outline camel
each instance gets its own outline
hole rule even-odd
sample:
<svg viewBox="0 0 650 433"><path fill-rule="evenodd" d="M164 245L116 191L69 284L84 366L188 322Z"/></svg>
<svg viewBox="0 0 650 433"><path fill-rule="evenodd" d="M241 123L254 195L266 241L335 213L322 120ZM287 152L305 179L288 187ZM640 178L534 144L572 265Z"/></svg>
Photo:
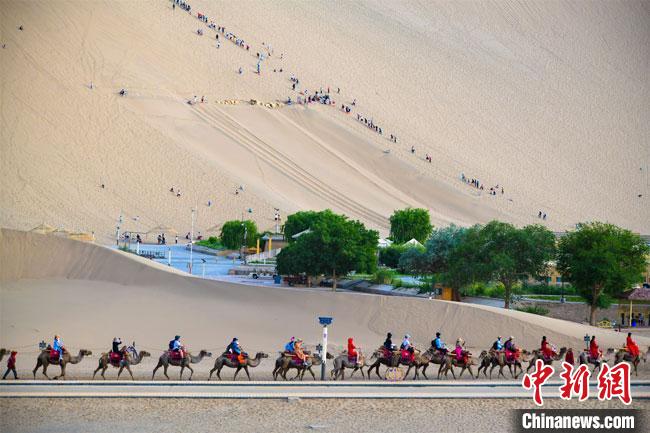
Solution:
<svg viewBox="0 0 650 433"><path fill-rule="evenodd" d="M529 360L529 364L526 371L527 372L534 366L537 359L543 360L544 365L552 365L553 361L559 361L563 359L565 352L566 354L567 349L566 347L562 347L559 352L550 359L545 359L540 349L536 349L532 351L532 355Z"/></svg>
<svg viewBox="0 0 650 433"><path fill-rule="evenodd" d="M110 353L102 353L97 369L93 372L93 379L98 371L101 370L101 375L104 380L105 378L105 372L111 364L114 368L119 368L117 377L118 381L123 370L126 368L130 375L132 380L134 379L130 366L139 364L143 358L151 356L149 352L143 351L138 353L135 347L135 342L127 348L122 360L118 366L110 362Z"/></svg>
<svg viewBox="0 0 650 433"><path fill-rule="evenodd" d="M80 350L77 356L71 356L68 351L64 351L63 355L61 360L57 359L53 361L50 358L50 352L51 348L46 348L40 352L37 358L37 362L36 366L33 370L34 379L38 369L42 366L43 367L42 374L49 379L51 378L46 373L48 365L59 365L61 369L61 374L52 378L52 379L65 378L65 369L67 364L78 364L86 356L92 355L91 351L84 349Z"/></svg>
<svg viewBox="0 0 650 433"><path fill-rule="evenodd" d="M409 366L405 375L406 378L412 367L415 367L415 371L414 380L419 378L419 368L422 368L422 373L427 380L426 370L430 364L439 364L439 366L437 378L440 379L441 372L445 372L445 378L450 370L455 380L455 373L450 367L451 362L448 357L444 356L435 348L431 347L421 355L416 357L415 363Z"/></svg>
<svg viewBox="0 0 650 433"><path fill-rule="evenodd" d="M379 365L385 365L388 367L397 367L399 362L400 356L400 352L396 350L392 351L392 355L390 358L385 356L383 346L374 351L370 359L371 360L375 359L375 361L368 367L367 376L370 380L370 374L374 369L377 376L381 379L386 379L381 377L379 370Z"/></svg>
<svg viewBox="0 0 650 433"><path fill-rule="evenodd" d="M292 356L284 352L280 352L280 356L276 360L275 367L272 374L273 374L274 380L277 380L277 376L281 375L285 381L287 379L286 374L289 369L297 369L297 375L289 380L293 380L299 377L302 381L306 370L309 371L313 379L316 379L315 374L312 369L313 366L317 366L322 364L322 360L319 353L311 354L306 353L309 365L302 364L297 364L292 360ZM333 355L327 352L326 359L334 359Z"/></svg>
<svg viewBox="0 0 650 433"><path fill-rule="evenodd" d="M505 352L500 351L496 352L492 350L487 351L483 350L479 357L480 364L477 373L477 377L480 376L481 369L483 370L484 376L487 377L487 368L491 366L490 371L490 380L494 368L499 367L499 372L497 378L501 376L505 377L503 370L506 365L514 379L518 379L517 366L522 374L523 372L522 362L526 362L528 360L522 357L522 360L516 359L512 362L507 362ZM522 351L522 355L527 355L528 351ZM514 366L514 375L513 372L512 366Z"/></svg>
<svg viewBox="0 0 650 433"><path fill-rule="evenodd" d="M235 380L239 371L243 369L246 373L250 381L251 379L248 369L248 367L257 367L263 358L269 358L268 354L261 352L257 352L254 358L246 358L245 363L241 364L238 362L233 362L230 358L227 353L224 353L215 360L214 368L211 369L208 381L216 369L218 379L221 380L220 372L223 367L226 366L230 368L236 368L233 380Z"/></svg>
<svg viewBox="0 0 650 433"><path fill-rule="evenodd" d="M472 354L468 352L468 362L466 363L462 361L457 361L455 353L447 353L447 356L450 360L450 365L446 365L442 372L446 374L449 369L456 378L453 372L453 366L461 367L461 371L458 378L462 377L463 372L467 369L469 372L470 376L476 379L478 378L478 373L476 377L473 376L472 365L475 365L472 356Z"/></svg>
<svg viewBox="0 0 650 433"><path fill-rule="evenodd" d="M593 373L600 369L603 363L607 363L609 361L601 356L596 360L591 357L588 352L583 351L578 355L579 365L587 364L585 365L594 365Z"/></svg>
<svg viewBox="0 0 650 433"><path fill-rule="evenodd" d="M650 353L650 348L649 346L647 353L640 352L639 355L633 358L626 349L620 349L615 352L615 359L614 363L617 364L624 361L629 363L633 365L635 376L638 376L638 372L637 368L641 360L645 363L647 358L647 354Z"/></svg>
<svg viewBox="0 0 650 433"><path fill-rule="evenodd" d="M182 379L182 375L185 368L190 369L190 376L188 380L191 380L194 371L189 364L199 363L205 357L212 357L211 353L201 349L198 356L192 356L189 352L185 352L185 356L180 359L172 359L169 351L165 351L160 357L157 365L154 369L152 375L152 380L154 380L156 371L162 366L164 375L169 379L170 379L167 374L167 370L170 365L175 366L181 366L180 379Z"/></svg>
<svg viewBox="0 0 650 433"><path fill-rule="evenodd" d="M350 361L346 350L343 353L334 359L333 364L333 369L331 372L331 378L336 381L339 376L344 381L344 372L345 368L353 369L351 376L358 370L361 370L362 378L366 378L365 377L363 370L365 366L365 357L360 352L359 354L357 363Z"/></svg>

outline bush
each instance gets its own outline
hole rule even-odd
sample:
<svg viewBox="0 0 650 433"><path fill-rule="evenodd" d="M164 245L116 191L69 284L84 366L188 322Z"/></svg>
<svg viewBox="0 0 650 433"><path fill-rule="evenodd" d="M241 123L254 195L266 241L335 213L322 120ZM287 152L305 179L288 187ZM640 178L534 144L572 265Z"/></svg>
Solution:
<svg viewBox="0 0 650 433"><path fill-rule="evenodd" d="M385 268L381 268L374 273L372 278L372 282L376 284L390 284L393 280L394 272L390 270Z"/></svg>
<svg viewBox="0 0 650 433"><path fill-rule="evenodd" d="M228 221L222 226L220 238L226 248L234 250L239 248L243 245L245 234L246 236L246 246L251 247L255 246L258 237L256 224L252 220L247 220L243 222L236 220ZM244 229L244 224L246 228L246 232Z"/></svg>
<svg viewBox="0 0 650 433"><path fill-rule="evenodd" d="M566 295L573 295L577 294L575 289L571 284L566 284L562 287L553 285L549 285L545 283L536 285L530 285L526 283L523 283L521 289L521 294L533 294L556 295L560 295L563 293Z"/></svg>
<svg viewBox="0 0 650 433"><path fill-rule="evenodd" d="M202 246L213 249L222 249L223 245L218 237L217 237L212 236L207 239L206 239L196 242L196 245L201 246Z"/></svg>
<svg viewBox="0 0 650 433"><path fill-rule="evenodd" d="M537 306L527 306L525 307L520 307L515 310L520 311L532 314L538 314L536 315L546 316L549 312L549 310L543 307Z"/></svg>

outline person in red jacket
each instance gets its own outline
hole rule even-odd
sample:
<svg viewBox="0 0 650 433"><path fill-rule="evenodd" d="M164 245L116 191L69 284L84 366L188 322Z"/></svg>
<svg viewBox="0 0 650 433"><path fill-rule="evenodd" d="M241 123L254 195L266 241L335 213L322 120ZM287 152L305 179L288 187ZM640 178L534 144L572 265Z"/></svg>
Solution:
<svg viewBox="0 0 650 433"><path fill-rule="evenodd" d="M347 349L348 357L349 361L353 362L358 363L358 353L356 349L356 345L355 345L352 337L351 337L349 338L348 339L348 345Z"/></svg>
<svg viewBox="0 0 650 433"><path fill-rule="evenodd" d="M6 378L10 371L13 372L14 377L16 380L18 379L16 369L15 367L16 363L16 359L17 351L12 351L8 360L7 365L7 369L3 376L2 380L6 379Z"/></svg>
<svg viewBox="0 0 650 433"><path fill-rule="evenodd" d="M545 359L550 359L554 356L555 352L548 342L546 336L542 337L541 347L541 351Z"/></svg>
<svg viewBox="0 0 650 433"><path fill-rule="evenodd" d="M565 356L565 362L566 362L573 366L574 364L575 366L575 361L574 354L572 348L568 348L567 352Z"/></svg>
<svg viewBox="0 0 650 433"><path fill-rule="evenodd" d="M630 333L629 332L626 341L626 349L630 355L634 358L639 355L640 352L637 344L632 338L632 334Z"/></svg>
<svg viewBox="0 0 650 433"><path fill-rule="evenodd" d="M589 347L589 356L594 360L599 360L602 354L596 342L595 337L596 336L592 336Z"/></svg>

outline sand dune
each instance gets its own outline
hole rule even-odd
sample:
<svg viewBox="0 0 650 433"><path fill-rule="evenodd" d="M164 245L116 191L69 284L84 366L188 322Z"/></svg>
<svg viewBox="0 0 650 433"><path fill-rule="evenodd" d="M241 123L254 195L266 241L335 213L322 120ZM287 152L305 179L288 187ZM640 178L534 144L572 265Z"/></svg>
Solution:
<svg viewBox="0 0 650 433"><path fill-rule="evenodd" d="M192 13L201 11L251 44L249 52L222 38L219 50L213 32L195 18L163 1L119 2L2 2L0 81L2 107L0 121L0 225L25 230L44 222L74 230L93 231L102 242L113 236L120 212L126 217L122 228L142 231L162 223L189 232L191 207L198 205L198 231L241 215L249 207L262 230L272 226L274 206L286 214L302 209L333 208L386 233L388 217L396 207L417 206L429 207L435 224L484 222L495 217L520 224L536 222L538 209L548 213L547 225L560 231L581 220L606 220L647 233L649 123L647 78L650 12L645 2L606 2L583 7L573 2L416 3L342 2L325 9L317 2L211 2L195 0ZM225 100L277 101L297 97L288 78L293 74L302 81L297 91L331 88L337 106L284 107L273 110L260 106L218 104ZM491 198L458 181L461 172L490 186L504 186L506 194ZM384 128L382 137L355 120L358 112ZM272 45L273 54L255 75L256 54ZM184 101L204 94L208 103L189 107ZM347 116L337 108L356 99L358 104ZM171 186L182 189L181 198L168 193ZM387 140L390 132L400 137L397 144ZM120 88L129 89L127 98L116 95ZM235 196L234 189L243 184L246 192ZM425 153L432 155L433 163L424 162Z"/></svg>
<svg viewBox="0 0 650 433"><path fill-rule="evenodd" d="M116 334L127 340L135 340L146 350L162 350L171 336L179 333L190 348L221 350L232 336L238 336L250 351L263 350L274 354L291 335L301 336L312 346L320 340L320 328L315 317L319 315L332 315L335 321L329 334L335 351L342 348L349 336L353 336L361 347L371 350L382 342L386 331L391 331L397 336L410 332L418 346L428 346L433 334L439 329L450 343L461 336L471 348L487 348L497 335L512 335L526 348L536 348L543 334L556 344L581 347L584 334L597 334L602 347L617 347L622 344L624 335L570 322L495 308L441 301L313 290L245 286L199 279L168 271L159 266L115 250L61 238L2 229L0 243L0 345L19 348L30 354L41 339L50 339L54 333L62 333L69 347L102 350ZM639 337L638 342L643 346L650 344L650 339Z"/></svg>

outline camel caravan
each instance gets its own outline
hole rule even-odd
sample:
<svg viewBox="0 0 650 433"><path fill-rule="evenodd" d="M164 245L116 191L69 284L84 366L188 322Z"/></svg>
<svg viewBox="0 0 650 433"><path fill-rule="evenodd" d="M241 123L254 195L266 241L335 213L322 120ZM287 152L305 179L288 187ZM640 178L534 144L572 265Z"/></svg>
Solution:
<svg viewBox="0 0 650 433"><path fill-rule="evenodd" d="M592 366L594 374L614 356L613 363L626 362L632 366L637 377L640 361L646 361L650 348L643 354L629 332L625 345L618 349L609 349L603 354L593 336L588 347L575 356L571 348L562 347L558 350L543 337L540 348L528 351L515 346L513 337L509 337L504 343L499 336L489 349L481 351L477 358L469 351L461 338L457 339L454 349L449 350L438 332L430 347L425 350L417 349L410 341L411 337L407 334L398 348L392 342L392 334L388 333L384 344L367 357L356 347L353 338L349 338L347 348L337 356L327 353L327 359L332 361L330 380L344 380L348 369L350 379L358 370L364 379L371 379L374 375L380 379L395 380L407 379L413 370L413 380L428 379L427 370L430 365L437 366L437 379L448 378L450 372L453 379L461 378L466 370L472 378L479 379L482 372L485 379L492 379L494 370L498 368L496 378L508 379L504 372L507 366L510 377L516 379L523 373L525 364L528 373L539 359L546 365L551 365L555 362ZM302 349L303 340L292 337L276 359L272 374L274 380L303 380L306 372L316 381L316 375L313 368L323 365L322 354ZM81 349L74 355L66 350L59 336L55 336L53 344L46 347L43 341L33 372L34 379L38 370L48 379L65 379L67 364L79 364L84 358L92 355L91 350ZM117 369L117 380L125 369L134 381L132 369L152 354L137 349L135 342L125 347L119 338L114 338L112 350L100 355L93 377L99 372L102 378L110 367ZM251 377L249 369L257 367L270 355L258 351L252 358L242 348L237 338L233 339L222 354L215 359L213 368L209 372L208 381L216 374L217 380L222 380L221 373L224 367L235 370L233 381L243 369L249 381ZM192 380L194 372L193 365L213 356L208 350L200 350L196 356L186 350L177 334L169 343L169 348L160 355L151 377L155 381L156 373L162 366L165 378L170 379L167 369L171 366L180 368L179 379L182 380L185 369L189 370L188 380ZM15 371L15 357L18 352L0 349L0 361L9 353L10 358L4 379L10 371ZM51 364L60 367L60 375L49 377L47 371ZM382 366L386 367L384 375L379 372ZM295 371L295 375L287 376L290 371ZM455 369L460 369L457 376Z"/></svg>

